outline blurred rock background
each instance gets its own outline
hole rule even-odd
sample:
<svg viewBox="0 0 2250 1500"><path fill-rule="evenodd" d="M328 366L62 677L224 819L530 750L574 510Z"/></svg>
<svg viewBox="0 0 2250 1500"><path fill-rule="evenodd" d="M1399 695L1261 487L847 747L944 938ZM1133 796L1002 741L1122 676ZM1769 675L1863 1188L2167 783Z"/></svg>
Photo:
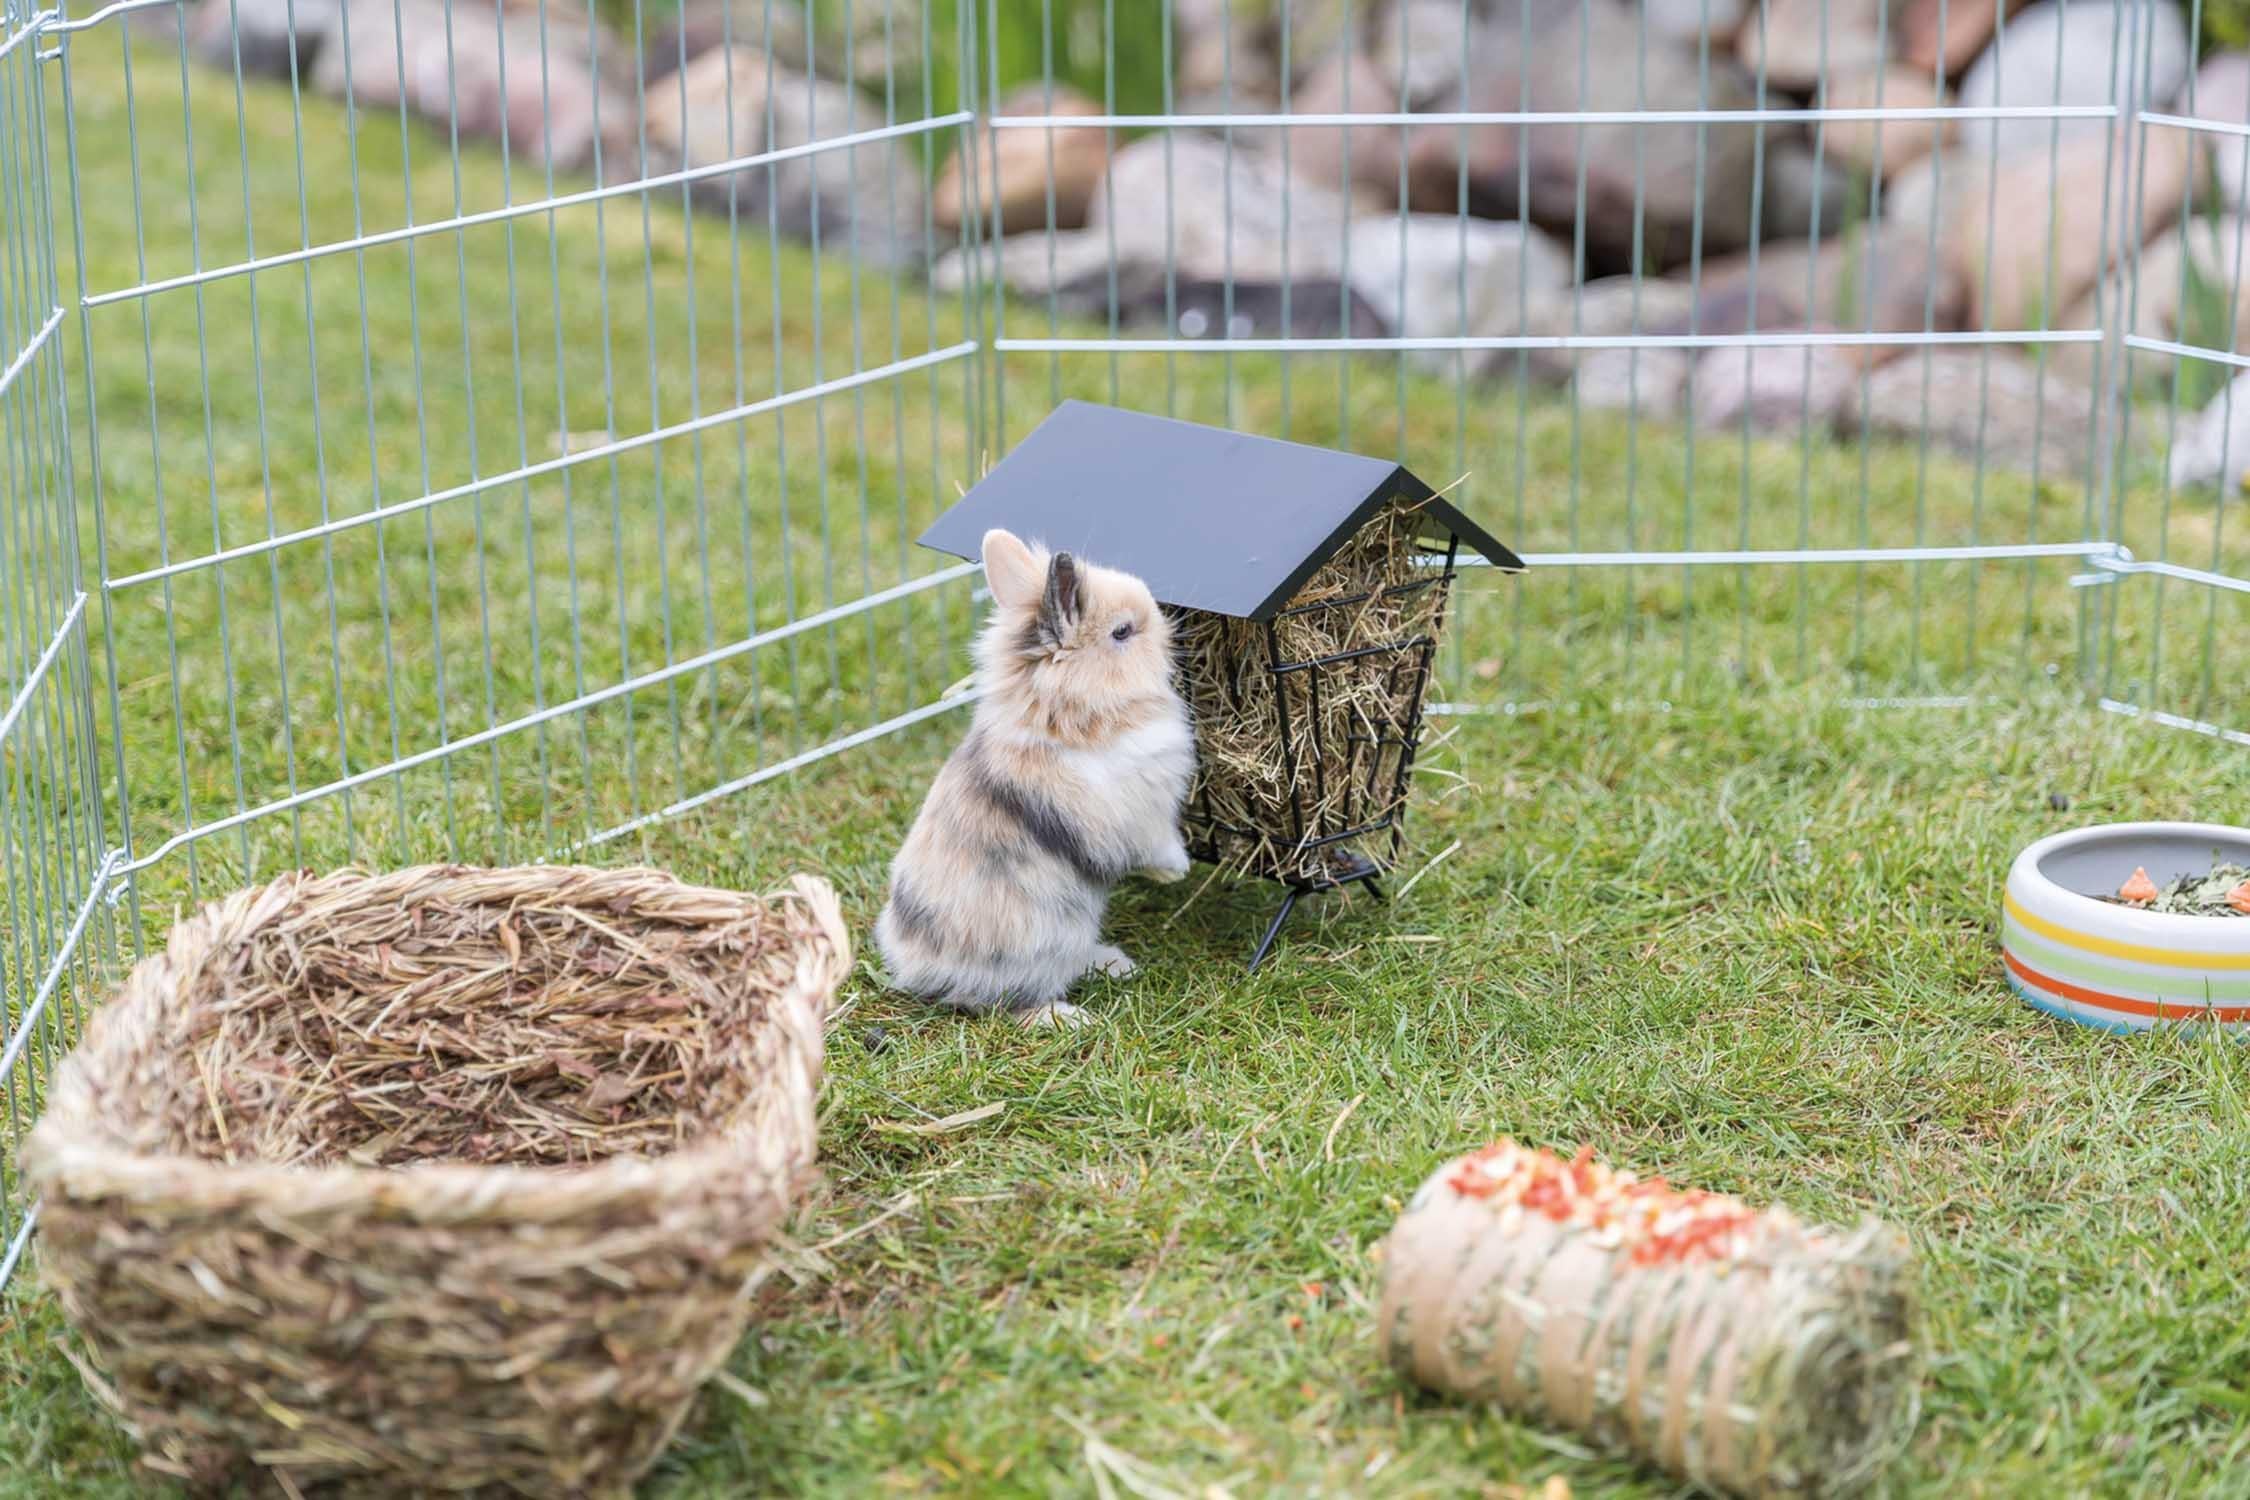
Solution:
<svg viewBox="0 0 2250 1500"><path fill-rule="evenodd" d="M182 19L146 11L144 30L183 37L195 60L420 118L537 169L607 182L687 170L697 204L952 289L981 255L984 274L1054 313L1172 337L1810 334L1865 336L2106 328L2232 351L2250 322L2242 287L2250 159L2244 139L2152 126L2122 153L2105 112L2114 101L2240 124L2250 117L2250 0L2203 4L2195 37L2175 0L2070 0L1589 0L1026 0L703 1L581 6L529 0L192 0ZM1971 391L1984 420L1956 426L1997 462L2042 443L2059 463L2084 459L2104 365L2127 357L2111 342L1888 345L1840 342L1713 350L1471 351L1471 370L1575 385L1585 405L1632 404L1647 416L1951 435L1942 408ZM2071 118L1254 126L1115 129L1073 121L1112 115L1884 109L2053 105L2096 111ZM979 37L979 93L994 115L1053 117L1052 127L896 137L730 171L737 160L960 108L962 4L999 23ZM2229 365L2133 353L2128 371L2199 412L2201 439L2176 443L2175 479L2211 481L2234 409Z"/></svg>

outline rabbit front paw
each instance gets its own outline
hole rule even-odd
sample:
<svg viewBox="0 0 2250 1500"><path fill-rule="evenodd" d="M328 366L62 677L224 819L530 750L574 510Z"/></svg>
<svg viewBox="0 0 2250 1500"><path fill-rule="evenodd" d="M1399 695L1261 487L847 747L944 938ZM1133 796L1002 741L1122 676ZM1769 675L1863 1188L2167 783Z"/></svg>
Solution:
<svg viewBox="0 0 2250 1500"><path fill-rule="evenodd" d="M1190 857L1184 846L1175 845L1172 849L1164 852L1145 869L1144 873L1153 881L1165 884L1174 883L1184 878L1190 871Z"/></svg>

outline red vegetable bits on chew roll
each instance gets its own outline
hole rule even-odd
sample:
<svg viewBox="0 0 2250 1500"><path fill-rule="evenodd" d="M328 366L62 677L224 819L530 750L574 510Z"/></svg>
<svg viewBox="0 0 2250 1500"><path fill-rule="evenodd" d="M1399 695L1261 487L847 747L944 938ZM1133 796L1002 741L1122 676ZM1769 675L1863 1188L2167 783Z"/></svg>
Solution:
<svg viewBox="0 0 2250 1500"><path fill-rule="evenodd" d="M1423 1184L1382 1246L1381 1344L1399 1372L1441 1393L1496 1403L1512 1415L1568 1429L1714 1490L1747 1497L1848 1495L1864 1487L1905 1443L1915 1418L1918 1371L1910 1260L1902 1239L1876 1223L1846 1232L1804 1225L1787 1212L1608 1168L1584 1148L1570 1161L1503 1140L1445 1164Z"/></svg>

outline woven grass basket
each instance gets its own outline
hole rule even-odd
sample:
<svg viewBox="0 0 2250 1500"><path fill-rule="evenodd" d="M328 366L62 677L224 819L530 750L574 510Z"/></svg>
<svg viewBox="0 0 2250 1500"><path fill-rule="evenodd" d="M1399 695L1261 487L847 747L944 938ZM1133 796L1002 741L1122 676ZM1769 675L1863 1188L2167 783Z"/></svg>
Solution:
<svg viewBox="0 0 2250 1500"><path fill-rule="evenodd" d="M811 877L767 898L693 887L653 870L425 868L378 875L292 876L230 896L180 924L86 1028L24 1150L26 1175L40 1196L40 1268L90 1349L89 1383L132 1427L153 1470L212 1487L263 1464L280 1488L619 1496L652 1463L745 1326L749 1277L813 1167L824 1014L850 959L834 892Z"/></svg>

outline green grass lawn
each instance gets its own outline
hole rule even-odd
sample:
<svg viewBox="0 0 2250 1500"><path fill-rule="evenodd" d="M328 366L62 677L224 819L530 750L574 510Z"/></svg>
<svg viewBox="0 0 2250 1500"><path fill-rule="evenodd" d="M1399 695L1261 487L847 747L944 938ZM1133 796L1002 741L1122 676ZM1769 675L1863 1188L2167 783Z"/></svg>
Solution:
<svg viewBox="0 0 2250 1500"><path fill-rule="evenodd" d="M2081 686L2240 727L2250 720L2241 598L2143 578L2075 591L2065 562L1546 574L1465 582L1439 696L1518 712L1440 721L1407 864L1461 846L1392 906L1319 905L1256 978L1239 972L1271 892L1128 889L1115 926L1144 971L1092 994L1096 1028L1054 1037L903 1008L861 974L832 1038L823 1188L732 1370L750 1396L714 1391L650 1488L656 1494L1469 1494L1563 1473L1581 1495L1672 1492L1563 1438L1416 1396L1375 1359L1366 1248L1431 1164L1503 1130L1834 1218L1877 1212L1906 1228L1925 1259L1932 1371L1901 1494L2250 1494L2250 1188L2241 1054L2191 1037L2113 1041L2029 1013L2001 985L1992 930L2004 862L2030 837L2088 817L2239 817L2250 796L2243 749L2091 711ZM97 706L127 773L103 766L107 818L145 853L173 836L934 572L910 541L992 451L1072 393L1404 455L1524 551L2070 540L2084 534L2085 476L2001 474L1934 454L1638 425L1370 359L1118 355L952 362L228 564L111 590L92 628L118 665ZM118 579L550 460L563 433L637 434L992 332L991 318L769 242L764 226L625 198L105 306L70 356L87 570ZM961 674L976 607L965 580L804 632L364 788L194 842L144 871L116 926L155 942L177 906L289 865L534 856L916 708ZM542 176L376 118L348 150L341 109L199 73L98 30L71 43L76 174L51 71L57 190L75 179L92 293L543 193ZM824 871L866 931L888 857L959 720L946 718L595 849L725 885ZM122 1495L148 1489L59 1352L53 1305L22 1277L0 1302L0 1493ZM2131 465L2115 511L2136 553L2250 573L2246 529L2194 496L2164 500ZM934 1136L886 1129L996 1103L1001 1113ZM1853 698L1954 694L1961 709L1857 709ZM1010 332L1046 331L1044 309L1015 307Z"/></svg>
<svg viewBox="0 0 2250 1500"><path fill-rule="evenodd" d="M1061 1037L927 1013L883 996L863 970L832 1037L823 1190L796 1233L822 1260L769 1281L733 1372L759 1399L710 1394L650 1494L1101 1494L1108 1450L1135 1455L1166 1494L1455 1494L1561 1472L1581 1495L1661 1495L1671 1488L1546 1433L1418 1396L1381 1365L1372 1334L1370 1245L1416 1182L1449 1152L1499 1132L1562 1145L1589 1140L1620 1162L1840 1219L1877 1212L1906 1228L1924 1259L1931 1365L1921 1430L1895 1492L1928 1496L2237 1494L2250 1453L2250 1172L2250 1081L2238 1047L2178 1037L2118 1041L2041 1018L2003 989L1991 930L2003 863L2027 839L2082 818L2209 815L2245 785L2240 753L2048 699L1976 713L1851 712L1779 692L1731 707L1544 715L1470 726L1439 750L1417 834L1424 854L1463 841L1395 906L1319 905L1254 979L1238 969L1271 896L1213 887L1176 917L1186 887L1124 890L1113 928L1143 971L1090 997L1099 1024ZM647 852L692 879L760 884L802 867L837 879L863 932L890 852L946 739L933 728L848 758L759 802L656 833ZM142 1493L127 1453L57 1350L52 1304L23 1285L0 1302L1 1489L28 1495ZM890 1130L998 1102L998 1116L934 1137Z"/></svg>

